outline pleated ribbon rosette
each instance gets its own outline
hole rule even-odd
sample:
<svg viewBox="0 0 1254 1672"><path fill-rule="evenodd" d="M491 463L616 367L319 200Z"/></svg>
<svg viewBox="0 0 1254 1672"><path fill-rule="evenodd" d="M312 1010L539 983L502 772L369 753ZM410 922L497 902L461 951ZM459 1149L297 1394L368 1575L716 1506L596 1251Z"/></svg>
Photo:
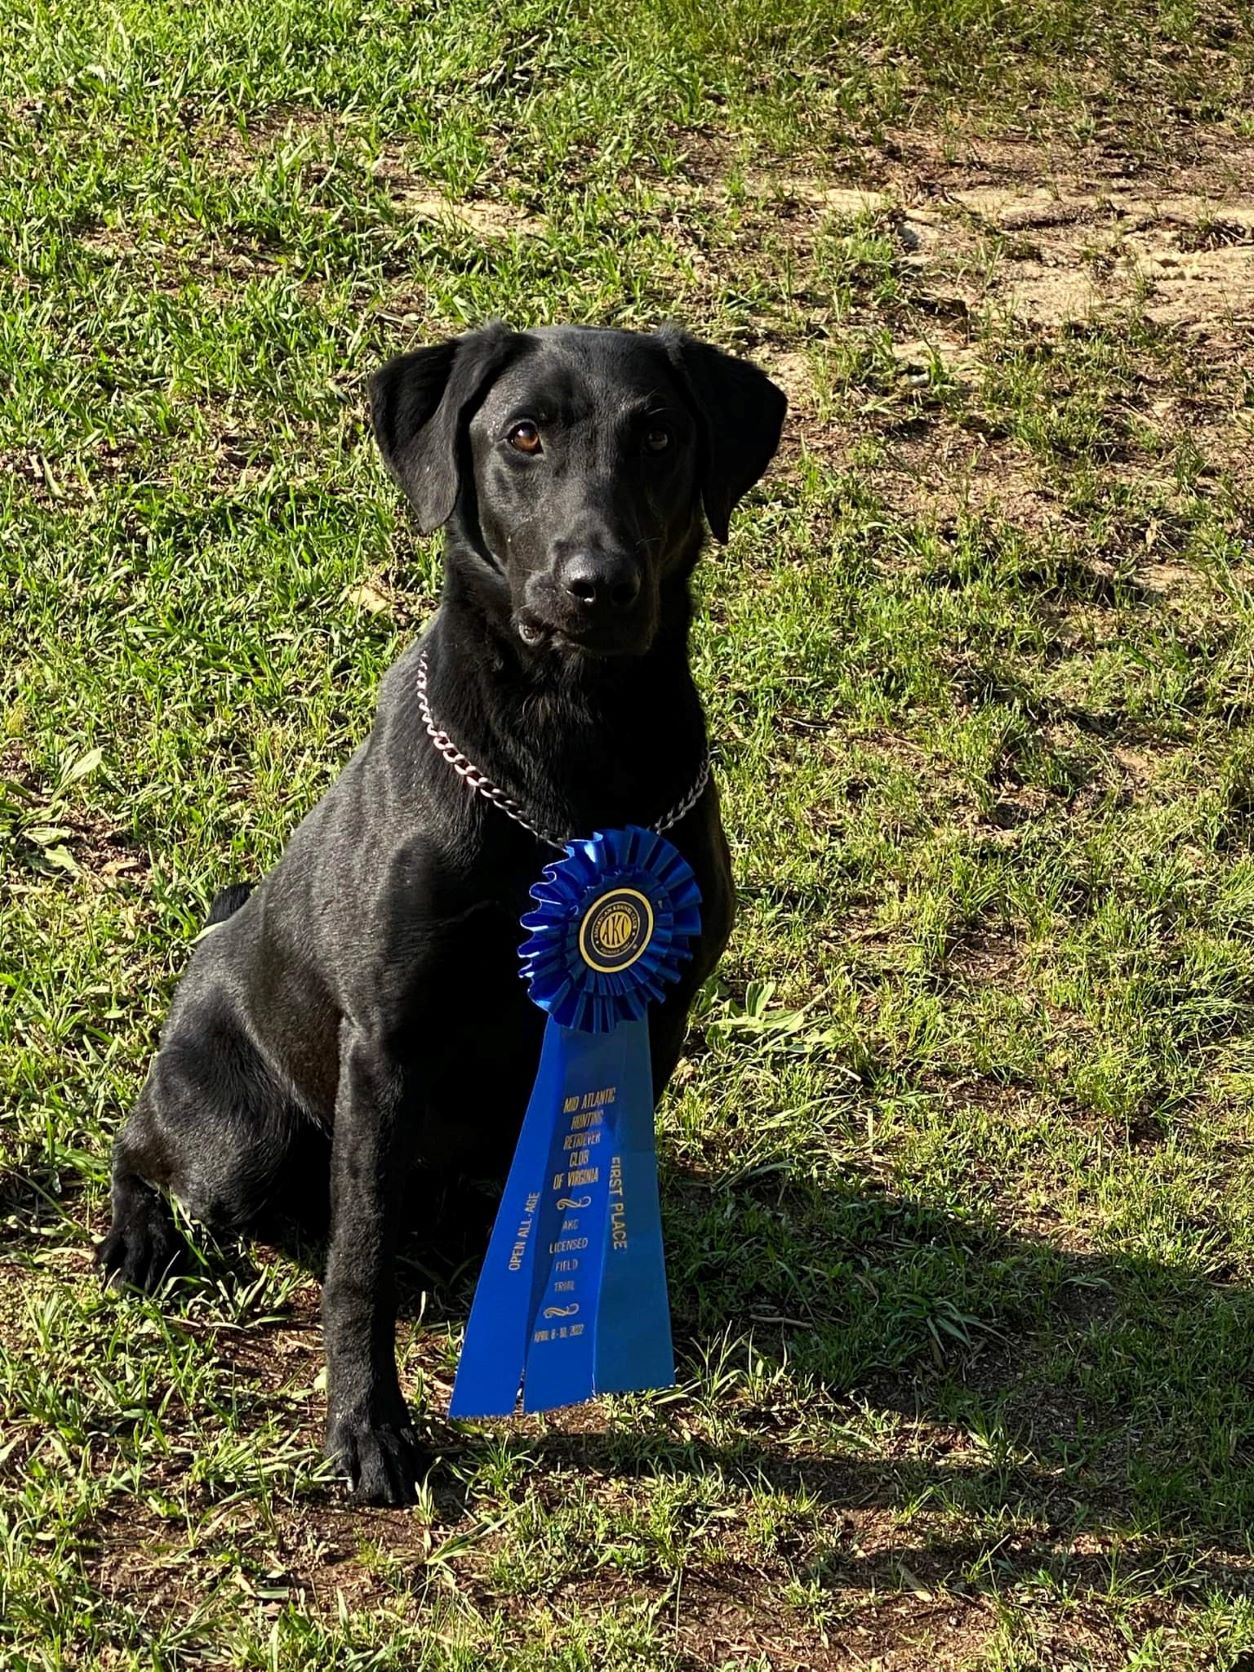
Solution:
<svg viewBox="0 0 1254 1672"><path fill-rule="evenodd" d="M597 1395L671 1386L674 1368L658 1197L648 1010L678 978L700 928L700 894L692 870L674 845L656 832L632 826L573 842L530 891L536 904L521 920L530 934L519 950L531 1000L548 1014L539 1067L471 1310L450 1405L452 1417L513 1415L521 1392L524 1411L535 1412L585 1401Z"/></svg>

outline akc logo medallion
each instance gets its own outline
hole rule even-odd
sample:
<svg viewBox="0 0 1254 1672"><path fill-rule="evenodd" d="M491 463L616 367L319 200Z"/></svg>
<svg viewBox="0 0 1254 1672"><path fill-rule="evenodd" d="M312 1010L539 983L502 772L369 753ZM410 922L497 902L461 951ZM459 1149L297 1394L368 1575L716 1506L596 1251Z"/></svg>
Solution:
<svg viewBox="0 0 1254 1672"><path fill-rule="evenodd" d="M647 948L653 931L654 922L651 904L644 894L634 889L618 888L598 897L584 914L579 931L579 951L586 964L599 973L616 973L631 967Z"/></svg>

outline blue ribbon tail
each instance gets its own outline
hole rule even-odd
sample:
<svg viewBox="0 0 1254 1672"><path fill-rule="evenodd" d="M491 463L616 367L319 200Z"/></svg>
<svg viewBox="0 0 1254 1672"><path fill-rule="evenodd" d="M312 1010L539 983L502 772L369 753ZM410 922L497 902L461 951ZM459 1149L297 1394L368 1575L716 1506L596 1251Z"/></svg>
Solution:
<svg viewBox="0 0 1254 1672"><path fill-rule="evenodd" d="M616 1393L673 1386L675 1371L661 1225L655 1140L652 1074L647 1020L624 1023L615 1032L625 1036L623 1069L615 1123L616 1169L611 1161L611 1188L606 1260L597 1320L595 1382L597 1393Z"/></svg>
<svg viewBox="0 0 1254 1672"><path fill-rule="evenodd" d="M674 1371L657 1190L648 1023L640 1019L596 1035L563 1027L550 1018L545 1030L540 1066L470 1315L450 1407L451 1417L512 1415L521 1383L525 1411L534 1412L585 1401L598 1392L671 1385Z"/></svg>
<svg viewBox="0 0 1254 1672"><path fill-rule="evenodd" d="M550 1023L545 1030L539 1067L498 1211L467 1325L449 1409L452 1418L513 1415L522 1380L540 1262L536 1251L543 1235L543 1208L551 1193L545 1188L552 1175L551 1153L557 1136L555 1110L560 1108L565 1059L557 1029Z"/></svg>

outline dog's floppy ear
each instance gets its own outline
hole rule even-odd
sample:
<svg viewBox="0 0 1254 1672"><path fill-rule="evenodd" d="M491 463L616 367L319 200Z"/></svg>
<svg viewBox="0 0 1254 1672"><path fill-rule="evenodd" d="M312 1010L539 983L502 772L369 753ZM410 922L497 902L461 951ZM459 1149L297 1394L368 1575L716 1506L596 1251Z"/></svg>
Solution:
<svg viewBox="0 0 1254 1672"><path fill-rule="evenodd" d="M492 380L516 350L523 338L499 323L391 360L370 381L371 416L375 436L387 469L409 499L423 534L443 525L454 509L460 484L461 437L465 423Z"/></svg>
<svg viewBox="0 0 1254 1672"><path fill-rule="evenodd" d="M703 504L709 528L720 544L727 542L730 514L741 498L763 475L778 445L788 402L784 394L758 367L696 340L670 326L658 333L672 362L685 384L699 423L701 446L700 479Z"/></svg>

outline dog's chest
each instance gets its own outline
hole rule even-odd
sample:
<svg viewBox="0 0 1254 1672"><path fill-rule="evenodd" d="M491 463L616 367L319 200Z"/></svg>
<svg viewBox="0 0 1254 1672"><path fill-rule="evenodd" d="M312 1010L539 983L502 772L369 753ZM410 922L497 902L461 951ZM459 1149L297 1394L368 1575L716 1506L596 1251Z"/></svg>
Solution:
<svg viewBox="0 0 1254 1672"><path fill-rule="evenodd" d="M412 1065L420 1097L420 1149L424 1162L488 1177L507 1166L537 1067L545 1017L528 999L517 951L526 934L517 920L525 906L525 895L516 916L497 903L426 926L422 951L413 970L414 984L404 997L397 1034Z"/></svg>

